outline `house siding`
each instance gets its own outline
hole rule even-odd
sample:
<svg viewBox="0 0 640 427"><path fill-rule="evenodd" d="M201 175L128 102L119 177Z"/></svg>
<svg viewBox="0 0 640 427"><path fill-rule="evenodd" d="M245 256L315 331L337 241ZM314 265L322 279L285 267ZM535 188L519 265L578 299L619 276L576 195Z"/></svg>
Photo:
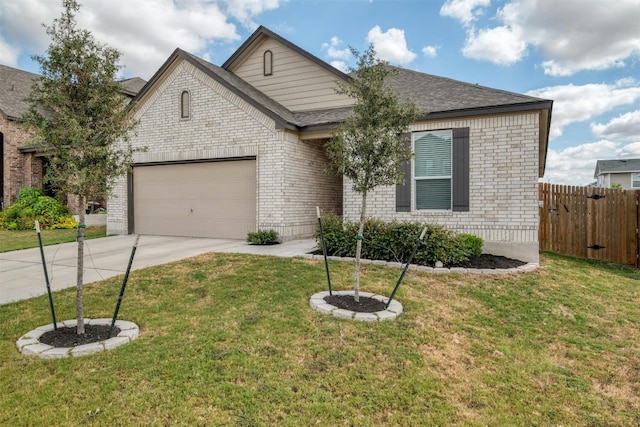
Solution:
<svg viewBox="0 0 640 427"><path fill-rule="evenodd" d="M292 111L303 111L350 106L354 102L348 97L335 93L335 83L338 79L335 75L320 67L313 62L274 40L268 38L238 67L233 70L235 74ZM263 55L266 50L270 50L273 54L273 74L269 76L263 76Z"/></svg>
<svg viewBox="0 0 640 427"><path fill-rule="evenodd" d="M524 261L538 262L538 234L539 216L537 199L538 185L538 163L539 113L528 113L444 121L417 123L411 126L411 132L419 131L469 127L470 136L470 165L469 169L470 193L470 207L468 212L447 212L424 211L396 212L396 186L379 187L368 195L367 216L388 220L423 221L427 223L440 224L457 233L470 233L485 239L485 250L497 255L512 256L516 249ZM350 182L344 181L344 218L353 221L358 220L362 197L352 191ZM411 198L414 206L415 193L413 184Z"/></svg>
<svg viewBox="0 0 640 427"><path fill-rule="evenodd" d="M33 153L20 153L19 147L31 143L33 136L29 133L24 131L20 122L7 119L0 113L0 133L2 133L4 146L3 167L3 185L4 205L7 206L15 202L20 189L28 187L42 188L43 182L42 172L43 172L42 160Z"/></svg>
<svg viewBox="0 0 640 427"><path fill-rule="evenodd" d="M256 157L257 203L256 229L276 229L284 240L311 236L315 222L315 208L306 212L299 207L320 203L334 209L327 200L327 187L319 178L326 159L321 156L317 145L299 141L296 134L277 128L273 120L197 68L185 61L181 60L142 102L136 114L139 124L131 141L133 147L147 150L134 154L134 164L222 160L231 158ZM108 234L128 234L128 216L127 177L119 177L109 199ZM180 96L185 89L191 94L190 118L180 118ZM304 169L311 165L315 170ZM341 196L336 204L341 204ZM337 186L339 195L340 182Z"/></svg>

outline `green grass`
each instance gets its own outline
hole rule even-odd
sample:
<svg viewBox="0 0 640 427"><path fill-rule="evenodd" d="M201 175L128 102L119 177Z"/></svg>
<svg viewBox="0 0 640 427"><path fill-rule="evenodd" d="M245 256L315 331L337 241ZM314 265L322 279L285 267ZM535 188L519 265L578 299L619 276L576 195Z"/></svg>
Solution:
<svg viewBox="0 0 640 427"><path fill-rule="evenodd" d="M209 254L188 260L132 272L119 318L136 322L141 327L141 338L118 349L86 357L50 361L21 355L14 346L17 337L50 321L46 296L2 306L0 310L0 425L113 426L146 425L295 426L305 425L410 426L635 426L640 424L640 273L632 269L544 254L541 267L537 272L497 277L409 273L397 294L406 311L394 321L374 324L340 320L309 309L308 298L325 287L324 264L310 260L223 254ZM122 278L114 278L85 287L86 317L111 317ZM399 270L365 264L362 274L363 290L389 295L399 274ZM53 294L59 319L74 319L74 289ZM334 287L348 289L353 275L352 264L336 262L331 264Z"/></svg>
<svg viewBox="0 0 640 427"><path fill-rule="evenodd" d="M0 230L0 253L29 248L38 247L39 245L36 230L12 231ZM76 229L56 229L54 230L41 230L41 236L44 246L62 243L73 242L76 240ZM106 236L106 226L93 226L85 228L85 239L92 239Z"/></svg>

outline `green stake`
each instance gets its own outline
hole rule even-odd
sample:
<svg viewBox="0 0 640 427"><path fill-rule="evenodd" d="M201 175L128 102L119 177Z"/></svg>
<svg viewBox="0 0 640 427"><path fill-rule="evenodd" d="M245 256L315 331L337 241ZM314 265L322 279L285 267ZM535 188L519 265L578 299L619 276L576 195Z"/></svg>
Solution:
<svg viewBox="0 0 640 427"><path fill-rule="evenodd" d="M38 220L35 220L35 226L38 238L40 250L45 279L48 296L50 308L54 329L57 330L57 324L56 320L54 307L50 285L48 274L43 247L39 222Z"/></svg>
<svg viewBox="0 0 640 427"><path fill-rule="evenodd" d="M107 338L108 339L110 338L114 328L117 317L123 297L128 279L134 257L138 243L139 239L139 235L137 235L133 246L128 265L123 281L119 295L115 311L113 316L112 321Z"/></svg>
<svg viewBox="0 0 640 427"><path fill-rule="evenodd" d="M321 240L321 243L323 251L325 266L326 274L328 283L329 295L332 296L332 289L329 270L327 255L326 245L324 239L323 231L320 212L320 209L317 205L317 215Z"/></svg>
<svg viewBox="0 0 640 427"><path fill-rule="evenodd" d="M395 294L399 287L403 279L403 278L407 271L426 233L428 227L425 227L419 237L416 241L416 244L400 276L398 281L384 309L388 308L395 295Z"/></svg>

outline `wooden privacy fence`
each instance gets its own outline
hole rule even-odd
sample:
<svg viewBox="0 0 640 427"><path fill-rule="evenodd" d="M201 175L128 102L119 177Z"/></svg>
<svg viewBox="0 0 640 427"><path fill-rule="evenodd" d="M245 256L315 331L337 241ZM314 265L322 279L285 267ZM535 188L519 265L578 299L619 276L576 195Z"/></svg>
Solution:
<svg viewBox="0 0 640 427"><path fill-rule="evenodd" d="M541 250L577 257L601 260L614 263L640 266L639 252L640 248L639 230L640 226L640 213L639 209L640 191L607 189L602 188L566 186L541 183L539 187L540 215L539 241Z"/></svg>

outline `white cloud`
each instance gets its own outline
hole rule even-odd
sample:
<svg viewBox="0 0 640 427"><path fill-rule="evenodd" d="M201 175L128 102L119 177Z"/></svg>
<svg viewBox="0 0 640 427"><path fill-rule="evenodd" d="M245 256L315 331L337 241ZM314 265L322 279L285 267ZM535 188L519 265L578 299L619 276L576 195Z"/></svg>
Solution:
<svg viewBox="0 0 640 427"><path fill-rule="evenodd" d="M640 142L636 142L626 145L605 139L595 142L583 144L559 150L549 148L547 156L547 162L545 175L542 181L559 184L574 185L587 185L596 180L593 177L597 160L611 159L634 158L640 157Z"/></svg>
<svg viewBox="0 0 640 427"><path fill-rule="evenodd" d="M186 1L162 0L83 0L78 19L78 25L91 31L97 40L117 49L123 54L121 62L126 64L125 73L129 76L138 75L148 80L177 46L203 57L217 44L234 42L241 39L231 18L251 29L254 25L253 18L266 11L278 8L283 0L190 0ZM1 46L0 60L6 61L7 52L13 51L10 58L24 54L43 54L50 41L40 23L50 25L54 18L59 17L62 9L59 1L45 0L0 0L0 40L4 40L8 47Z"/></svg>
<svg viewBox="0 0 640 427"><path fill-rule="evenodd" d="M329 43L322 43L322 49L326 51L328 57L332 59L345 61L353 57L349 48L340 48L343 42L339 38L334 36L331 39Z"/></svg>
<svg viewBox="0 0 640 427"><path fill-rule="evenodd" d="M367 42L373 44L378 57L383 60L403 65L411 62L415 59L417 55L408 49L404 31L396 28L391 28L386 32L382 32L380 26L376 26L369 31L367 38Z"/></svg>
<svg viewBox="0 0 640 427"><path fill-rule="evenodd" d="M640 84L632 80L625 79L617 82L613 85L609 84L562 85L534 90L527 93L527 95L554 100L553 113L550 135L551 139L561 136L564 127L572 123L586 121L605 113L619 106L631 104L640 99Z"/></svg>
<svg viewBox="0 0 640 427"><path fill-rule="evenodd" d="M475 19L487 4L478 0L455 0L445 3L440 14L459 19L468 32L464 53L473 58L501 64L518 62L528 49L518 47L524 46L538 51L544 58L541 65L546 74L554 76L568 76L582 70L601 70L623 66L626 60L640 53L640 33L637 29L637 24L640 20L640 2L636 0L617 0L613 3L599 0L509 0L496 14L494 19L501 23L495 27L477 29ZM508 55L501 55L491 40L510 49Z"/></svg>
<svg viewBox="0 0 640 427"><path fill-rule="evenodd" d="M254 17L259 15L264 12L278 8L281 2L278 0L224 0L227 13L232 17L238 20L242 25L251 30L255 29L257 25L253 20ZM284 0L285 3L288 0Z"/></svg>
<svg viewBox="0 0 640 427"><path fill-rule="evenodd" d="M18 50L14 48L8 43L0 37L0 64L15 67L17 66L18 58L19 54Z"/></svg>
<svg viewBox="0 0 640 427"><path fill-rule="evenodd" d="M511 65L519 61L526 54L527 45L522 39L521 30L517 27L502 26L497 28L479 30L471 29L468 31L466 43L462 51L465 56L480 60L486 60L499 65Z"/></svg>
<svg viewBox="0 0 640 427"><path fill-rule="evenodd" d="M422 50L423 54L427 57L434 58L437 56L437 52L438 48L433 46L425 46Z"/></svg>
<svg viewBox="0 0 640 427"><path fill-rule="evenodd" d="M482 7L486 7L490 5L490 0L447 0L440 9L440 16L447 16L461 21L465 25L471 24L477 17L483 13Z"/></svg>
<svg viewBox="0 0 640 427"><path fill-rule="evenodd" d="M597 123L591 123L591 129L595 136L629 140L640 140L640 110L626 113L614 118L605 124Z"/></svg>
<svg viewBox="0 0 640 427"><path fill-rule="evenodd" d="M335 68L345 73L348 73L349 71L349 66L343 61L331 61L330 65L331 65Z"/></svg>

